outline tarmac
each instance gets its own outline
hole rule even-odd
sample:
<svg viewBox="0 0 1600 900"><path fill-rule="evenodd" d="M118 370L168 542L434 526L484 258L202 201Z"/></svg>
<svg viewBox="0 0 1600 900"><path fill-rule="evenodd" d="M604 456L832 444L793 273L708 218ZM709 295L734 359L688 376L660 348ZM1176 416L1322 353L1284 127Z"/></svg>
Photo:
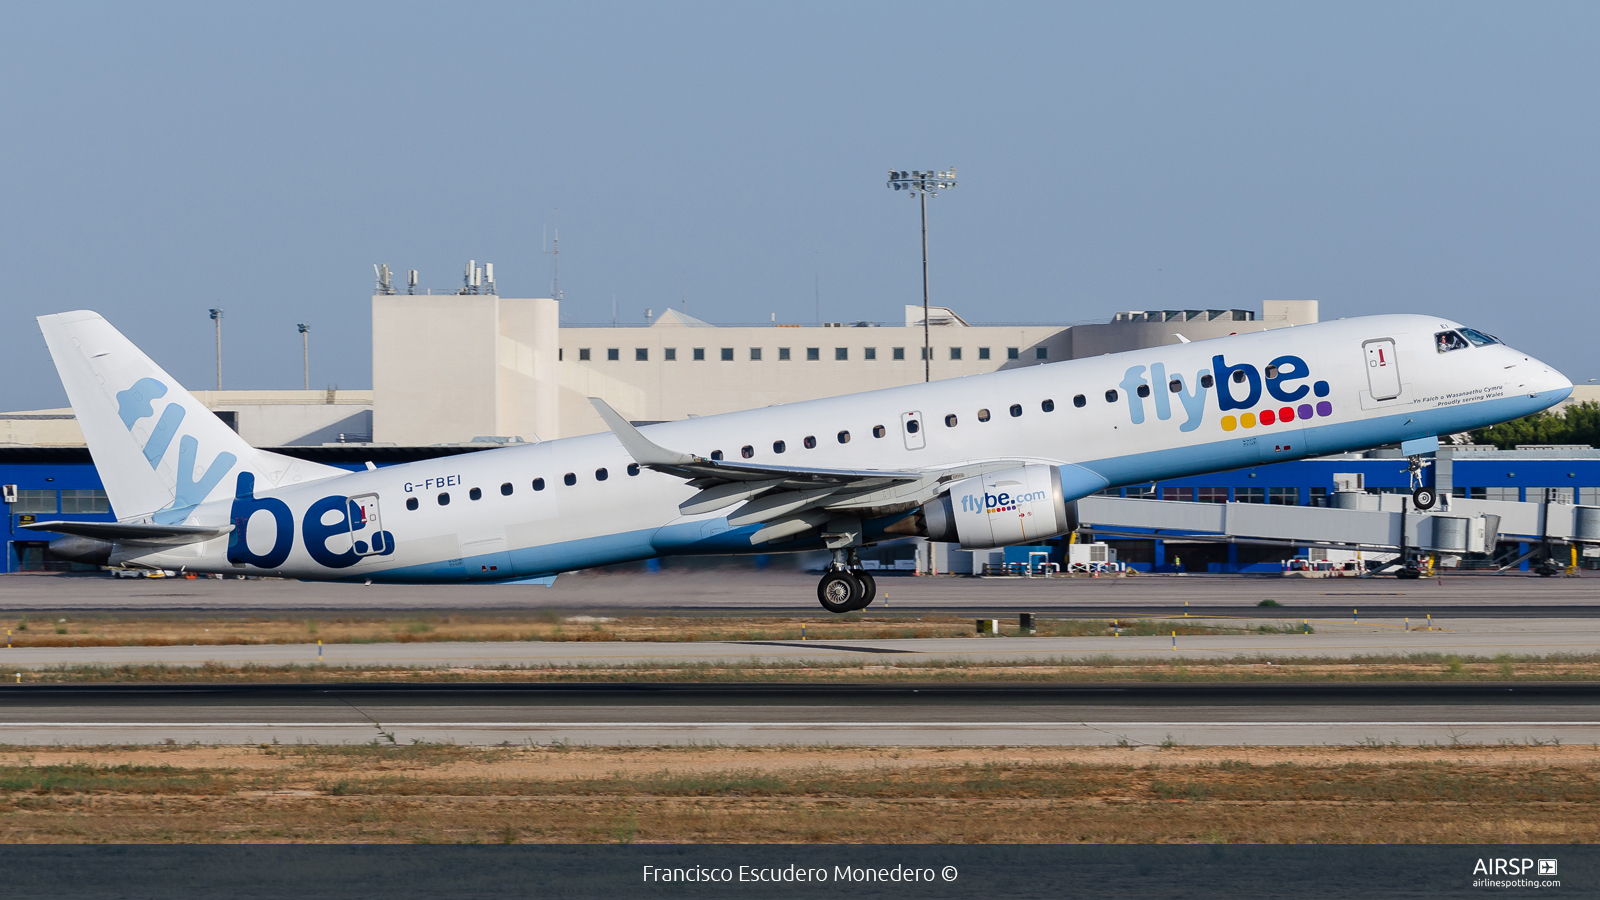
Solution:
<svg viewBox="0 0 1600 900"><path fill-rule="evenodd" d="M1600 685L1416 685L1030 685L1024 686L698 685L456 685L136 686L41 685L0 692L0 743L14 745L260 744L283 743L410 745L414 741L485 745L562 744L608 746L719 745L900 746L1123 746L1135 751L1177 745L1249 745L1254 746L1511 744L1533 746L1600 743Z"/></svg>

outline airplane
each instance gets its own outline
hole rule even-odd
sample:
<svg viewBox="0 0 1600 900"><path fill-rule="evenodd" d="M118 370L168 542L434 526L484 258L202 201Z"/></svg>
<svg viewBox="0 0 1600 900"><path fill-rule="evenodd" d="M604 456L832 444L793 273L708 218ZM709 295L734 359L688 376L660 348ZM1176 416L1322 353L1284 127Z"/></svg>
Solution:
<svg viewBox="0 0 1600 900"><path fill-rule="evenodd" d="M21 527L63 534L49 545L58 556L102 565L369 583L550 584L563 571L680 555L829 551L832 558L816 589L821 606L834 614L865 608L876 596L875 582L859 561L859 548L909 535L980 549L1035 542L1075 530L1074 501L1108 488L1405 442L1415 460L1428 441L1548 409L1571 394L1572 382L1549 365L1452 320L1415 314L1362 317L1176 344L635 428L601 399L590 399L610 431L354 472L252 448L97 313L77 310L37 319L118 519L115 523L51 521Z"/></svg>

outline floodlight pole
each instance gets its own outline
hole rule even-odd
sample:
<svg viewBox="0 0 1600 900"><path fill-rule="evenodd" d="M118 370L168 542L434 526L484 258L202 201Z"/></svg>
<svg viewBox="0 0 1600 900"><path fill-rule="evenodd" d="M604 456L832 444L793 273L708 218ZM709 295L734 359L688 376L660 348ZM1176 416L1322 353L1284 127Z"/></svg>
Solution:
<svg viewBox="0 0 1600 900"><path fill-rule="evenodd" d="M887 186L895 190L912 190L918 193L920 202L922 237L923 310L924 339L923 355L925 382L931 381L931 346L926 202L930 195L936 195L938 190L953 189L956 185L954 167L944 171L916 171L912 172L890 171Z"/></svg>
<svg viewBox="0 0 1600 900"><path fill-rule="evenodd" d="M304 389L309 391L309 349L308 340L309 326L301 322L297 327L302 336L303 344L303 360L304 382Z"/></svg>
<svg viewBox="0 0 1600 900"><path fill-rule="evenodd" d="M215 325L216 369L216 389L221 392L222 386L222 359L221 326L224 310L220 308L212 308L208 311Z"/></svg>

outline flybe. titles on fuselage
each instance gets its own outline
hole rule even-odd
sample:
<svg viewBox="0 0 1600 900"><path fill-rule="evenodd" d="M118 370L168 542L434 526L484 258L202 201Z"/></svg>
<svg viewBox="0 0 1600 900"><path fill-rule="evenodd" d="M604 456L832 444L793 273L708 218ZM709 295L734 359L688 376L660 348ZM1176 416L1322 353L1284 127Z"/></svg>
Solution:
<svg viewBox="0 0 1600 900"><path fill-rule="evenodd" d="M1201 368L1192 379L1179 372L1168 374L1164 363L1128 367L1119 386L1126 397L1131 423L1141 425L1147 420L1146 401L1150 400L1156 418L1164 421L1181 412L1180 432L1191 432L1199 428L1205 416L1210 392L1215 390L1224 432L1333 415L1333 405L1326 398L1332 389L1326 380L1307 381L1311 376L1310 366L1299 356L1281 355L1268 363L1264 371L1249 363L1229 365L1221 353L1213 357L1211 369Z"/></svg>

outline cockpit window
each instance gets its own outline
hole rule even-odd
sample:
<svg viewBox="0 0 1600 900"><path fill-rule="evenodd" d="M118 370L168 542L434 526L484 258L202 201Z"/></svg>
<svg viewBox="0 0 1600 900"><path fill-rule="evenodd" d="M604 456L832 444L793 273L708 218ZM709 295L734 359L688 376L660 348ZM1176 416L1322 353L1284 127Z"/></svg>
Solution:
<svg viewBox="0 0 1600 900"><path fill-rule="evenodd" d="M1502 343L1499 339L1491 335L1469 328L1462 328L1458 330L1470 341L1475 345L1480 346Z"/></svg>
<svg viewBox="0 0 1600 900"><path fill-rule="evenodd" d="M1436 346L1438 352L1443 353L1468 348L1470 345L1462 335L1454 331L1444 331L1436 334Z"/></svg>

